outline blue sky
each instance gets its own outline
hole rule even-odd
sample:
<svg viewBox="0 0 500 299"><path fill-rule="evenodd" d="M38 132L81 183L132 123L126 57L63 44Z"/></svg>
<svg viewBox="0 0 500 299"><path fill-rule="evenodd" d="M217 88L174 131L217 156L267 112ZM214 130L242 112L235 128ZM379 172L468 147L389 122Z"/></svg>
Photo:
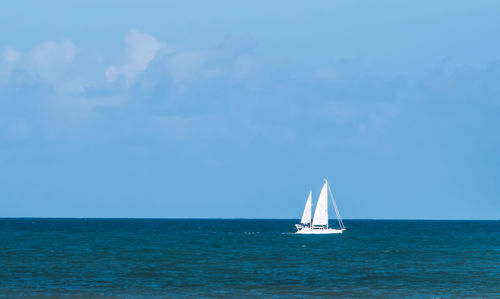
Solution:
<svg viewBox="0 0 500 299"><path fill-rule="evenodd" d="M87 217L206 217L299 218L309 190L317 197L324 177L329 179L343 218L498 219L500 204L500 44L497 1L315 1L308 3L301 1L140 1L83 1L77 4L64 1L5 1L0 6L0 216Z"/></svg>

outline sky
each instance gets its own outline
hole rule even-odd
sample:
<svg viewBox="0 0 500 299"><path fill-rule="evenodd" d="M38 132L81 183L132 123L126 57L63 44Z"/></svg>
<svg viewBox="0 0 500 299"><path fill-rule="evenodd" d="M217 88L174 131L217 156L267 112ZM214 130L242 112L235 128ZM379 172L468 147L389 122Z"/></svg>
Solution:
<svg viewBox="0 0 500 299"><path fill-rule="evenodd" d="M317 198L324 178L328 179L343 218L410 219L499 219L500 209L500 1L489 1L245 1L88 1L3 1L0 5L0 217L300 218L309 190Z"/></svg>

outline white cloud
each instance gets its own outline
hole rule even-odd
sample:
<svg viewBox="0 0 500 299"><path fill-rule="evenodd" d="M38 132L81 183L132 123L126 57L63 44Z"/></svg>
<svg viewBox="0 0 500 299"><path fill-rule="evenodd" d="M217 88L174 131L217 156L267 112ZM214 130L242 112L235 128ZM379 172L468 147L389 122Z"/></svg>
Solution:
<svg viewBox="0 0 500 299"><path fill-rule="evenodd" d="M29 60L26 66L29 71L35 73L41 78L52 85L57 91L65 93L70 92L81 92L88 84L88 78L86 78L80 73L80 69L76 68L75 65L78 53L78 49L71 40L64 40L60 42L48 41L43 43L32 50L29 56Z"/></svg>
<svg viewBox="0 0 500 299"><path fill-rule="evenodd" d="M71 40L64 40L61 42L47 41L38 46L33 50L32 55L33 60L36 65L40 67L43 71L47 71L56 67L64 66L72 63L77 55L77 48Z"/></svg>
<svg viewBox="0 0 500 299"><path fill-rule="evenodd" d="M252 56L248 55L241 55L236 58L235 63L235 74L241 76L245 76L247 75L253 71L258 67L258 65L256 61Z"/></svg>
<svg viewBox="0 0 500 299"><path fill-rule="evenodd" d="M15 50L10 48L6 48L5 50L4 48L3 54L4 60L9 63L17 61L21 56L21 53Z"/></svg>
<svg viewBox="0 0 500 299"><path fill-rule="evenodd" d="M0 82L7 83L14 71L26 72L34 81L42 81L46 84L50 85L57 93L63 94L84 92L87 87L94 87L106 81L102 75L102 65L98 58L79 48L70 40L64 40L60 41L46 41L38 45L31 50L22 53L13 49L5 48L2 52L3 59L0 59Z"/></svg>
<svg viewBox="0 0 500 299"><path fill-rule="evenodd" d="M105 76L109 83L123 78L128 85L135 82L141 74L145 72L152 63L158 64L165 71L170 75L174 82L181 90L185 88L185 82L195 78L212 78L223 74L231 76L242 77L247 75L256 69L257 63L251 55L245 54L248 50L249 46L245 44L241 45L241 41L233 42L227 42L224 47L212 50L202 49L186 49L182 47L169 45L168 43L161 41L150 35L131 29L126 36L126 44L124 60L120 63L109 65L104 71Z"/></svg>
<svg viewBox="0 0 500 299"><path fill-rule="evenodd" d="M120 76L124 76L127 82L128 83L132 83L140 73L144 72L150 62L154 59L158 51L166 46L165 45L152 36L133 29L128 32L126 39L126 60L122 65L114 66L112 65L107 68L105 72L106 77L110 82L115 80Z"/></svg>
<svg viewBox="0 0 500 299"><path fill-rule="evenodd" d="M109 66L105 71L105 75L108 80L108 81L112 81L116 80L119 74L119 72L116 67L112 66Z"/></svg>
<svg viewBox="0 0 500 299"><path fill-rule="evenodd" d="M169 69L173 77L176 82L180 82L185 80L201 69L203 64L204 60L203 56L198 52L190 51L180 52L180 51L173 55L169 62Z"/></svg>
<svg viewBox="0 0 500 299"><path fill-rule="evenodd" d="M0 49L0 85L12 83L14 88L4 88L6 98L18 98L26 103L18 105L18 110L4 113L10 116L4 125L9 127L9 135L29 136L42 135L52 138L67 138L78 135L95 126L103 126L109 125L115 129L114 123L129 123L121 116L126 114L136 121L141 122L155 115L157 107L161 114L166 113L168 118L155 121L161 129L160 133L173 138L184 138L184 136L224 136L228 134L225 122L215 124L224 113L215 112L211 109L199 114L191 113L205 98L193 98L185 90L206 90L210 93L212 84L221 84L224 80L242 77L255 70L256 63L251 55L240 53L247 51L241 47L235 47L211 49L193 49L170 45L150 35L132 29L126 34L122 60L112 64L97 53L78 47L72 40L46 41L27 51L20 52L10 48ZM179 107L187 107L187 114L182 117L177 117L176 112ZM215 94L219 101L231 101L224 95ZM8 102L0 100L0 110L8 108ZM139 96L130 97L130 89L139 90ZM131 85L140 79L141 84ZM110 84L113 82L122 82L126 84ZM143 109L135 109L143 105Z"/></svg>

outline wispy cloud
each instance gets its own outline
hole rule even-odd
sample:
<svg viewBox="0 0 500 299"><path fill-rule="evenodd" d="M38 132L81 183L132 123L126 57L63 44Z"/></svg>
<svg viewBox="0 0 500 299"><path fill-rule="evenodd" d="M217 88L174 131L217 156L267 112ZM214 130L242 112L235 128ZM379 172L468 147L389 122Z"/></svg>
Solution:
<svg viewBox="0 0 500 299"><path fill-rule="evenodd" d="M496 79L500 69L496 63L484 68L461 68L437 73L431 70L424 80L409 82L403 77L385 78L356 71L356 65L344 61L308 70L265 64L252 52L256 45L247 38L230 37L213 49L190 49L178 45L174 46L151 35L132 29L126 35L122 58L112 63L68 40L44 42L30 50L23 52L10 48L3 49L0 76L1 134L8 138L18 135L24 138L39 136L58 138L125 138L132 136L152 136L175 140L230 140L245 143L260 140L290 144L299 141L308 140L306 146L321 148L333 146L370 146L387 148L394 141L386 138L421 102L422 98L438 100L468 96L498 98Z"/></svg>
<svg viewBox="0 0 500 299"><path fill-rule="evenodd" d="M198 93L206 88L210 89L210 82L220 85L239 68L238 54L231 48L231 55L224 55L225 48L219 49L185 49L179 46L172 46L148 34L132 29L125 36L125 46L121 62L113 64L108 63L93 52L79 47L72 40L46 41L25 52L9 48L3 49L0 64L0 84L4 86L1 91L0 106L3 106L2 130L10 139L16 132L23 136L28 136L27 132L44 135L53 138L78 138L82 131L89 130L88 134L97 127L107 127L114 128L117 122L136 123L137 131L151 130L157 134L163 130L166 136L185 136L204 129L206 117L202 117L178 112L181 107L190 107L196 110L195 106L201 103L207 103L215 97L220 99L220 95L209 92L204 96L194 99L192 94L182 94L187 90ZM128 115L126 119L116 116L124 113ZM213 115L213 111L208 108L207 115ZM172 90L165 93L169 86L173 86ZM121 136L115 132L109 135ZM164 121L155 119L166 117ZM104 133L110 130L99 130ZM191 83L196 78L201 79Z"/></svg>
<svg viewBox="0 0 500 299"><path fill-rule="evenodd" d="M3 58L5 62L10 63L17 61L20 58L21 54L21 53L13 49L9 48L5 48L3 52Z"/></svg>
<svg viewBox="0 0 500 299"><path fill-rule="evenodd" d="M133 83L137 76L146 70L147 66L155 57L160 49L165 49L166 45L150 35L138 31L133 29L128 32L126 39L126 55L123 63L119 65L111 65L105 70L106 78L110 81L115 81L121 76L123 76L128 84Z"/></svg>

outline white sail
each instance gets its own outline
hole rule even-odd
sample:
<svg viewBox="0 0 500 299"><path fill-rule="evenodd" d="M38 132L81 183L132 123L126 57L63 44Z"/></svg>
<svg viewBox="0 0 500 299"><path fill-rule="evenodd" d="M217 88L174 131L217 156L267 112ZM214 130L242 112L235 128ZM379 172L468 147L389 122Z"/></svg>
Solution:
<svg viewBox="0 0 500 299"><path fill-rule="evenodd" d="M311 197L312 195L310 191L304 210L301 220L302 225L303 224L307 224L311 223L311 212L312 208Z"/></svg>
<svg viewBox="0 0 500 299"><path fill-rule="evenodd" d="M328 184L326 180L325 179L325 184L321 190L318 201L316 206L313 220L312 225L316 226L323 225L328 225Z"/></svg>

